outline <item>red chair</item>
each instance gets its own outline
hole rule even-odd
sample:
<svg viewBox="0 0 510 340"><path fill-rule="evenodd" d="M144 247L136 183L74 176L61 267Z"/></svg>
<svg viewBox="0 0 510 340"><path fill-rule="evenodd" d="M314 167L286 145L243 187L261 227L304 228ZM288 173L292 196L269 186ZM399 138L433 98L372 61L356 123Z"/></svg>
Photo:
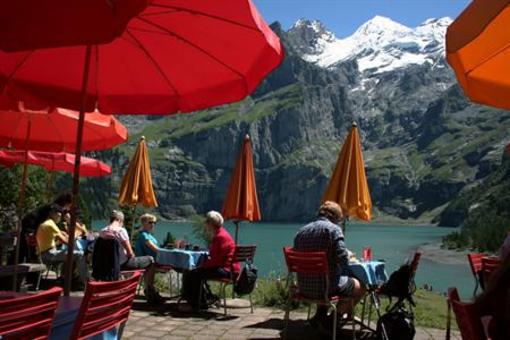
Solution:
<svg viewBox="0 0 510 340"><path fill-rule="evenodd" d="M481 270L481 274L480 274L484 283L484 290L487 286L488 282L489 282L493 272L499 267L501 263L501 259L500 258L492 257L483 257L482 260Z"/></svg>
<svg viewBox="0 0 510 340"><path fill-rule="evenodd" d="M286 307L285 314L285 323L284 336L286 333L290 315L290 306L292 301L305 301L319 305L326 306L332 309L334 317L333 328L333 334L332 339L336 340L337 318L337 310L339 305L343 303L349 303L352 310L353 306L353 300L351 299L336 295L329 295L329 267L326 252L310 252L296 251L289 247L284 247L283 250L288 270L287 285L289 292L289 296ZM324 297L320 298L310 297L300 292L300 288L296 282L294 274L309 274L321 277L324 284ZM355 330L355 322L352 322L352 338L356 339Z"/></svg>
<svg viewBox="0 0 510 340"><path fill-rule="evenodd" d="M86 339L111 329L120 325L118 334L118 338L121 338L124 325L128 319L132 303L135 297L136 289L142 275L141 271L134 271L130 277L124 280L107 282L88 282L86 288L84 297L71 335L71 339Z"/></svg>
<svg viewBox="0 0 510 340"><path fill-rule="evenodd" d="M453 309L460 332L463 340L484 340L486 338L482 322L480 317L476 311L473 303L469 303L461 302L456 288L448 288L447 308L448 306L447 315L447 322L446 339L450 340L451 318L451 310Z"/></svg>
<svg viewBox="0 0 510 340"><path fill-rule="evenodd" d="M479 286L480 286L480 274L482 267L482 258L488 256L484 253L469 253L467 255L471 270L475 280L475 288L473 292L473 297L475 297Z"/></svg>
<svg viewBox="0 0 510 340"><path fill-rule="evenodd" d="M51 326L62 290L61 288L57 287L51 289L37 294L5 299L0 299L0 338L6 340L13 339L48 339L51 330Z"/></svg>
<svg viewBox="0 0 510 340"><path fill-rule="evenodd" d="M237 262L243 263L247 261L253 262L254 257L257 246L255 245L236 245L234 254L233 259L231 262L232 265ZM230 273L231 277L230 278L220 279L208 279L208 281L213 281L220 282L220 295L223 300L224 312L225 317L227 315L226 292L226 287L229 285L234 285L239 278L240 273L235 273L232 266ZM251 293L248 294L249 298L251 313L254 312ZM232 296L235 297L235 293L233 291Z"/></svg>

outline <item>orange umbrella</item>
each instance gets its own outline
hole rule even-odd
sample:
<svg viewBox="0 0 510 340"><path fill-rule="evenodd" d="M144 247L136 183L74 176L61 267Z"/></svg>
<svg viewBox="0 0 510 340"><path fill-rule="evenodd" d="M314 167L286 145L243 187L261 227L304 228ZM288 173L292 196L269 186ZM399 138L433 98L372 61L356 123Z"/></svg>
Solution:
<svg viewBox="0 0 510 340"><path fill-rule="evenodd" d="M454 70L458 80L465 93L472 101L483 104L506 109L510 109L510 62L510 0L496 0L492 1L480 0L474 0L448 28L446 38L447 60Z"/></svg>
<svg viewBox="0 0 510 340"><path fill-rule="evenodd" d="M345 215L367 221L371 221L371 214L372 204L365 172L365 168L362 153L361 145L356 123L353 123L351 131L344 143L329 184L324 194L322 201L333 201L339 203Z"/></svg>
<svg viewBox="0 0 510 340"><path fill-rule="evenodd" d="M253 159L253 154L251 141L249 135L246 135L234 169L227 192L222 210L222 214L224 218L234 220L236 226L235 239L236 245L238 240L239 221L260 221L261 215L257 195Z"/></svg>
<svg viewBox="0 0 510 340"><path fill-rule="evenodd" d="M158 206L153 187L150 169L150 161L148 155L147 147L145 141L145 137L142 136L133 157L130 162L128 169L123 178L118 199L120 205L128 205L135 208L137 204L141 204L145 207L149 208ZM131 238L133 234L133 225L131 227ZM133 223L134 225L134 216L133 218Z"/></svg>

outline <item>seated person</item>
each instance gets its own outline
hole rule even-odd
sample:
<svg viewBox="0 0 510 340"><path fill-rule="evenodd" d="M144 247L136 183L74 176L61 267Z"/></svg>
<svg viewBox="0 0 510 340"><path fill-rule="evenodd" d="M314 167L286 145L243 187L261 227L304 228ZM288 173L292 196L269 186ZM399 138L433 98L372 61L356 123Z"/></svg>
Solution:
<svg viewBox="0 0 510 340"><path fill-rule="evenodd" d="M345 275L344 271L348 269L349 254L344 241L344 236L340 224L343 218L342 209L337 203L331 201L327 201L320 206L317 219L301 228L296 235L294 241L294 249L298 251L325 251L327 255L329 267L329 295L339 295L352 298L354 306L364 295L365 289L361 283L356 279ZM325 285L322 279L314 275L306 275L302 274L298 276L298 283L301 293L309 297L322 299L324 296L324 289ZM316 313L311 322L313 326L320 326L326 330L330 329L333 319L327 316L327 306L318 306ZM352 313L348 304L341 304L338 311L338 315L342 315L345 313Z"/></svg>
<svg viewBox="0 0 510 340"><path fill-rule="evenodd" d="M135 245L135 254L138 256L151 256L156 259L159 249L158 242L152 234L154 230L157 220L155 215L149 214L145 214L141 216L140 221L142 225L138 237L137 241Z"/></svg>
<svg viewBox="0 0 510 340"><path fill-rule="evenodd" d="M115 239L120 243L121 247L119 247L119 263L121 267L121 270L131 270L144 269L145 295L149 304L156 304L162 302L162 298L159 294L154 286L154 277L155 273L154 268L154 260L152 256L142 256L136 257L132 249L127 231L124 227L124 215L121 211L113 210L110 219L110 224L101 230L99 237L105 239Z"/></svg>
<svg viewBox="0 0 510 340"><path fill-rule="evenodd" d="M86 236L88 231L87 230L86 226L82 223L81 218L81 212L78 208L76 211L76 216L75 237L76 239L85 237ZM71 220L71 215L69 210L64 210L63 212L63 216L62 227L66 233L69 233L69 227Z"/></svg>
<svg viewBox="0 0 510 340"><path fill-rule="evenodd" d="M198 268L189 272L185 272L183 276L183 296L196 312L201 306L202 302L199 297L202 281L209 279L220 278L230 278L232 269L237 274L240 270L240 266L238 262L232 263L232 259L235 251L235 243L230 235L223 226L224 219L219 212L213 211L209 211L206 215L205 227L207 232L212 235L212 239L209 251L209 258Z"/></svg>
<svg viewBox="0 0 510 340"><path fill-rule="evenodd" d="M46 221L50 210L51 204L47 204L38 208L34 211L28 213L23 217L20 241L19 262L37 262L37 254L31 251L26 243L26 234L35 233L41 224ZM59 205L63 209L69 209L72 202L72 195L68 192L67 194L63 194L57 197L53 203Z"/></svg>
<svg viewBox="0 0 510 340"><path fill-rule="evenodd" d="M62 262L65 262L67 257L67 250L58 250L56 246L56 240L66 244L68 243L68 238L67 234L59 229L57 225L60 221L62 216L62 209L58 204L53 204L50 206L48 218L38 227L36 236L39 252L43 263L50 264ZM77 250L73 250L75 266L78 269L82 283L85 284L87 280L88 274L87 266L83 251Z"/></svg>

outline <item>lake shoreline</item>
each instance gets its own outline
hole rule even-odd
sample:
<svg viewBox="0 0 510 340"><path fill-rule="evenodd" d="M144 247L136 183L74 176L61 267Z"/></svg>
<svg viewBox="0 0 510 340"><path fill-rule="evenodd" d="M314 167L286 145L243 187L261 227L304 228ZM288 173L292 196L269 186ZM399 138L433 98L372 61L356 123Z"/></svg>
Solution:
<svg viewBox="0 0 510 340"><path fill-rule="evenodd" d="M418 250L422 252L422 257L431 261L443 264L454 265L466 265L468 262L467 258L468 250L460 250L460 251L441 248L440 242L435 244L424 244L419 246Z"/></svg>

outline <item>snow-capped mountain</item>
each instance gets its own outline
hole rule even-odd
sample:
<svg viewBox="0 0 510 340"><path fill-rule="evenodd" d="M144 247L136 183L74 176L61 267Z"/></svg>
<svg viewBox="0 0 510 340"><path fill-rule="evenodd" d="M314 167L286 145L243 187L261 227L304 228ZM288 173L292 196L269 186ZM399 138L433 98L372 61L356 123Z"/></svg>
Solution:
<svg viewBox="0 0 510 340"><path fill-rule="evenodd" d="M340 39L327 29L318 21L298 20L289 31L291 35L295 36L300 43L298 47L299 52L304 60L314 63L321 67L328 68L334 67L340 63L349 60L356 60L360 72L371 74L377 74L405 67L412 64L420 64L429 63L434 65L443 58L444 50L444 38L448 25L452 22L451 18L446 17L439 19L428 19L416 28L410 28L381 16L376 16L358 28L355 33L348 37Z"/></svg>

